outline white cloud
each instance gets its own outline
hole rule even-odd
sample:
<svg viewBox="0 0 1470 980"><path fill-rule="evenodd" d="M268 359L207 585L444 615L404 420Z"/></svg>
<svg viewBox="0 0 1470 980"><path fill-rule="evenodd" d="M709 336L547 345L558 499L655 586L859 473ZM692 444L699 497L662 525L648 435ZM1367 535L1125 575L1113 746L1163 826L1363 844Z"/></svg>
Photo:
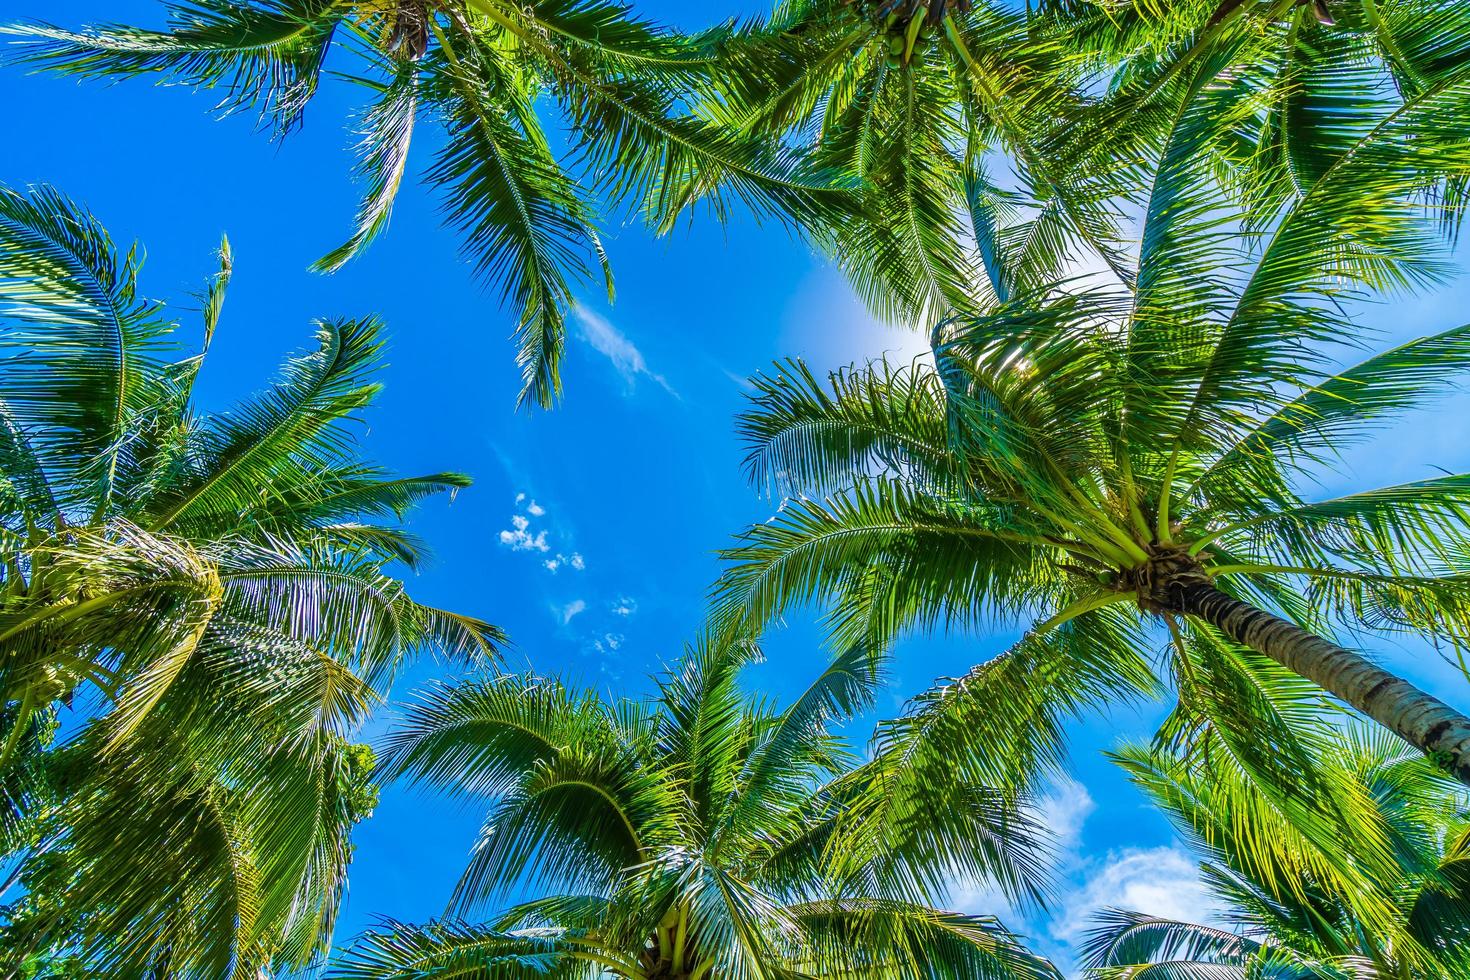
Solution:
<svg viewBox="0 0 1470 980"><path fill-rule="evenodd" d="M635 599L628 596L621 596L609 604L609 611L616 615L624 617L629 617L636 613L638 607Z"/></svg>
<svg viewBox="0 0 1470 980"><path fill-rule="evenodd" d="M1038 803L1039 817L1055 836L1063 870L1072 883L1044 927L1051 939L1065 946L1052 952L1063 966L1077 944L1095 924L1093 914L1103 907L1129 909L1159 916L1195 922L1210 921L1221 908L1199 877L1197 860L1185 849L1175 845L1110 851L1098 858L1083 847L1083 829L1098 805L1084 785L1069 779L1055 784Z"/></svg>
<svg viewBox="0 0 1470 980"><path fill-rule="evenodd" d="M1182 847L1124 848L1095 858L1083 845L1083 829L1097 805L1085 786L1068 778L1057 783L1037 802L1037 817L1054 835L1063 878L1071 883L1045 918L1037 918L1012 907L1000 889L986 882L957 882L949 891L950 906L959 911L998 916L1007 925L1032 935L1032 947L1051 958L1067 976L1079 975L1075 968L1076 945L1094 925L1093 913L1104 907L1123 908L1186 921L1205 922L1216 920L1222 908L1199 879L1196 860Z"/></svg>
<svg viewBox="0 0 1470 980"><path fill-rule="evenodd" d="M1143 849L1131 848L1111 853L1085 876L1081 884L1064 898L1050 927L1052 937L1073 945L1094 925L1092 916L1099 908L1112 907L1138 911L1157 916L1193 922L1209 921L1222 909L1200 879L1196 860L1180 847L1168 846Z"/></svg>
<svg viewBox="0 0 1470 980"><path fill-rule="evenodd" d="M1016 912L1005 893L998 885L988 883L952 884L948 890L947 905L950 910L975 915L989 915L997 917L1008 926L1012 925L1017 916Z"/></svg>
<svg viewBox="0 0 1470 980"><path fill-rule="evenodd" d="M580 553L574 552L569 555L558 552L554 557L543 561L543 566L554 573L564 565L568 566L574 570L580 571L585 569L585 561Z"/></svg>
<svg viewBox="0 0 1470 980"><path fill-rule="evenodd" d="M525 492L518 492L514 498L516 511L509 517L510 527L498 532L498 539L501 545L515 551L535 552L551 556L542 560L543 567L554 574L565 565L579 572L585 568L585 560L579 552L554 551L547 529L533 526L534 522L546 517L548 510Z"/></svg>
<svg viewBox="0 0 1470 980"><path fill-rule="evenodd" d="M609 360L627 384L630 390L634 387L639 376L647 377L662 386L670 395L679 396L662 376L650 370L642 353L636 345L603 316L594 311L579 305L573 311L580 336L597 351Z"/></svg>
<svg viewBox="0 0 1470 980"><path fill-rule="evenodd" d="M574 600L560 608L560 612L563 625L569 624L572 619L586 610L587 604L584 600L579 598Z"/></svg>
<svg viewBox="0 0 1470 980"><path fill-rule="evenodd" d="M545 530L541 530L534 534L529 530L529 519L519 513L511 516L511 528L499 532L499 543L516 551L533 551L546 552L550 550Z"/></svg>
<svg viewBox="0 0 1470 980"><path fill-rule="evenodd" d="M1063 850L1074 851L1080 846L1082 829L1090 815L1096 810L1096 804L1091 795L1083 784L1069 777L1053 785L1038 802L1039 819L1054 834L1058 846Z"/></svg>
<svg viewBox="0 0 1470 980"><path fill-rule="evenodd" d="M626 638L621 634L607 633L601 638L593 641L592 645L594 650L599 653L609 653L618 650L623 644Z"/></svg>

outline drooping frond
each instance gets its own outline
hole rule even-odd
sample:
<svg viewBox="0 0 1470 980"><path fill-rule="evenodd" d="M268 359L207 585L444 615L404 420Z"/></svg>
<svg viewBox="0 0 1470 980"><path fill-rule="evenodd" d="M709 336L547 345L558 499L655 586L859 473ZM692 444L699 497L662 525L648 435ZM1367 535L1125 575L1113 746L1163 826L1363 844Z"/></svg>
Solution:
<svg viewBox="0 0 1470 980"><path fill-rule="evenodd" d="M750 481L760 488L795 495L827 492L846 486L866 475L900 473L919 481L940 481L948 468L944 390L932 372L917 367L893 368L884 361L835 373L825 387L802 361L786 361L771 376L756 375L750 407L737 419L737 429L748 449L745 464Z"/></svg>
<svg viewBox="0 0 1470 980"><path fill-rule="evenodd" d="M387 685L400 666L414 653L429 652L472 663L494 660L505 635L496 627L471 617L414 602L401 582L382 573L380 561L305 543L294 546L277 540L261 546L237 541L218 558L220 579L224 586L223 609L229 614L306 641L342 660L373 685Z"/></svg>
<svg viewBox="0 0 1470 980"><path fill-rule="evenodd" d="M521 774L554 757L563 747L593 744L611 732L603 707L590 696L569 690L551 679L512 676L482 683L428 688L406 707L404 718L385 743L382 767L386 779L408 779L435 787L442 792L490 797L507 791Z"/></svg>
<svg viewBox="0 0 1470 980"><path fill-rule="evenodd" d="M1093 914L1096 925L1080 948L1080 960L1089 970L1101 971L1108 968L1141 964L1157 961L1204 961L1204 966L1214 962L1238 964L1259 947L1258 943L1239 934L1224 929L1153 916L1129 910L1106 908Z"/></svg>
<svg viewBox="0 0 1470 980"><path fill-rule="evenodd" d="M448 920L418 927L389 920L364 935L334 963L332 976L345 980L405 980L473 976L491 980L554 980L589 975L589 969L570 954L576 947L562 941L555 933L518 935Z"/></svg>
<svg viewBox="0 0 1470 980"><path fill-rule="evenodd" d="M358 178L367 187L356 217L356 228L348 240L318 260L312 268L325 272L336 271L364 249L387 227L395 199L404 175L420 106L421 68L415 61L405 59L392 62L392 77L382 88L378 99L364 115L359 152Z"/></svg>
<svg viewBox="0 0 1470 980"><path fill-rule="evenodd" d="M292 479L280 479L270 495L257 501L253 508L235 517L229 531L240 533L264 532L278 536L309 534L319 529L334 531L369 518L402 520L423 499L442 493L454 494L472 483L466 475L449 472L410 477L395 477L380 467L357 461L312 474L287 472Z"/></svg>
<svg viewBox="0 0 1470 980"><path fill-rule="evenodd" d="M223 0L181 0L166 4L170 17L169 29L161 32L126 26L107 26L76 32L46 25L9 26L4 31L27 40L14 61L86 78L117 78L159 73L169 79L203 89L224 88L226 107L235 110L252 107L271 117L282 132L297 124L306 103L315 92L322 62L342 14L338 0L258 0L250 5Z"/></svg>
<svg viewBox="0 0 1470 980"><path fill-rule="evenodd" d="M1061 980L1056 967L1027 949L992 917L941 911L905 903L856 899L809 903L793 910L805 942L813 949L809 960L825 971L841 971L882 980L934 980L951 977L969 977L978 980Z"/></svg>
<svg viewBox="0 0 1470 980"><path fill-rule="evenodd" d="M667 843L675 798L666 775L639 765L622 744L610 741L598 746L566 746L526 773L491 807L451 902L451 909L461 914L486 908L486 903L501 898L530 883L573 891L609 894L624 875L652 857L659 846Z"/></svg>
<svg viewBox="0 0 1470 980"><path fill-rule="evenodd" d="M587 279L592 258L601 259L601 249L587 209L573 179L554 158L532 108L535 77L515 70L485 37L457 36L443 52L445 60L426 83L425 94L443 116L450 136L426 176L444 195L447 220L460 227L476 274L500 287L504 301L518 311L518 359L524 379L520 399L549 407L560 392L559 365L565 342L565 317L572 300L572 286Z"/></svg>
<svg viewBox="0 0 1470 980"><path fill-rule="evenodd" d="M161 398L167 382L163 357L173 348L167 338L175 326L164 315L161 305L138 295L137 276L141 258L135 245L122 257L96 217L52 187L42 185L26 195L0 187L0 345L11 354L0 387L10 424L23 429L27 450L49 481L51 494L60 505L94 505L84 520L105 512L119 466L131 451L127 430Z"/></svg>
<svg viewBox="0 0 1470 980"><path fill-rule="evenodd" d="M1046 572L1030 558L1034 551L1051 547L1024 528L1013 526L1005 506L926 498L891 480L869 480L823 501L792 501L772 522L751 527L738 545L724 554L732 563L716 588L715 602L719 615L738 618L754 627L821 596L831 596L833 636L838 643L886 643L906 629L940 623L1004 622L1024 609L1046 586Z"/></svg>
<svg viewBox="0 0 1470 980"><path fill-rule="evenodd" d="M962 677L941 682L911 701L903 715L880 725L874 739L879 755L901 755L935 779L948 772L978 783L1036 788L1046 776L1060 773L1065 757L1065 725L1119 700L1152 695L1159 684L1147 660L1138 653L1141 626L1135 618L1114 608L1085 613L1046 631L1033 633L997 657L978 665Z"/></svg>
<svg viewBox="0 0 1470 980"><path fill-rule="evenodd" d="M1329 463L1335 453L1364 438L1370 430L1384 427L1414 408L1430 405L1430 399L1447 394L1455 379L1470 366L1470 326L1461 326L1436 334L1416 339L1372 357L1311 386L1261 420L1204 469L1182 495L1188 496L1197 490L1213 498L1234 501L1233 484L1260 488L1264 482L1258 474L1278 460L1294 468Z"/></svg>

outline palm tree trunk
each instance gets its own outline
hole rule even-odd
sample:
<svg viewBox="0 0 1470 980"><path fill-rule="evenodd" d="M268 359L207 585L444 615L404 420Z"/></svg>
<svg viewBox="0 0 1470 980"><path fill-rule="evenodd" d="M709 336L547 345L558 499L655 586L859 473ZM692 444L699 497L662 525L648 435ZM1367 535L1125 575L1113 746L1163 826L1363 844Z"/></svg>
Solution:
<svg viewBox="0 0 1470 980"><path fill-rule="evenodd" d="M1461 781L1470 786L1470 719L1407 681L1379 667L1361 655L1330 642L1268 612L1231 597L1210 584L1193 582L1176 587L1173 597L1178 611L1201 619L1243 645L1262 654L1291 671L1314 682L1381 725L1393 731L1425 753Z"/></svg>

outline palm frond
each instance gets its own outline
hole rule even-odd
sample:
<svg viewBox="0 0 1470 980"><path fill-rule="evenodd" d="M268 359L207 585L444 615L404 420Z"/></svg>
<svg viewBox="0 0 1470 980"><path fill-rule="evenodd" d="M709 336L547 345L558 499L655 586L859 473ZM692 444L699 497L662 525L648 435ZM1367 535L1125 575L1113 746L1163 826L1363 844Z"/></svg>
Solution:
<svg viewBox="0 0 1470 980"><path fill-rule="evenodd" d="M9 26L4 32L26 39L14 61L85 78L137 76L154 73L201 89L225 88L225 108L237 110L253 106L272 118L282 132L297 124L305 104L315 92L324 57L342 14L337 0L258 0L250 6L226 0L182 0L166 4L170 18L169 30L161 32L126 26L109 26L74 32L45 25Z"/></svg>
<svg viewBox="0 0 1470 980"><path fill-rule="evenodd" d="M559 365L565 342L565 317L572 300L572 285L589 277L589 259L602 253L589 211L570 175L555 160L531 108L533 79L512 73L502 56L488 50L484 38L459 36L452 44L468 48L445 47L446 60L431 78L425 94L443 115L450 135L426 177L445 194L446 215L465 235L465 248L478 275L501 286L504 300L519 309L518 356L524 383L519 399L550 407L560 390Z"/></svg>
<svg viewBox="0 0 1470 980"><path fill-rule="evenodd" d="M163 357L172 347L168 338L175 325L164 317L161 305L137 295L137 275L141 258L135 246L122 256L97 218L53 187L42 185L27 195L0 188L0 316L7 324L0 341L13 355L0 382L0 394L14 423L29 430L26 438L39 464L51 471L49 479L59 503L92 505L93 513L105 513L120 462L130 451L127 428L165 393L167 381Z"/></svg>
<svg viewBox="0 0 1470 980"><path fill-rule="evenodd" d="M551 679L511 676L489 681L453 686L437 686L424 691L404 709L404 718L385 743L382 767L384 777L391 780L407 778L453 794L468 794L491 797L508 791L521 774L554 757L565 747L594 744L609 732L609 720L602 706L591 695L572 691Z"/></svg>
<svg viewBox="0 0 1470 980"><path fill-rule="evenodd" d="M790 360L779 364L773 375L756 375L750 407L737 418L737 430L748 448L744 466L752 483L762 488L798 494L828 492L849 485L864 476L885 473L903 474L916 481L935 480L950 467L946 458L948 443L943 390L933 373L916 367L894 368L885 361L834 373L825 387L802 361Z"/></svg>
<svg viewBox="0 0 1470 980"><path fill-rule="evenodd" d="M419 927L386 919L379 928L363 935L334 966L332 976L344 980L403 980L476 976L491 980L529 980L533 978L552 980L579 975L567 946L554 935L515 935L450 920Z"/></svg>
<svg viewBox="0 0 1470 980"><path fill-rule="evenodd" d="M1242 965L1245 958L1259 947L1258 943L1239 934L1218 928L1153 916L1123 909L1105 908L1093 914L1097 924L1080 947L1079 958L1087 969L1097 971L1112 967L1149 963L1156 960L1213 961Z"/></svg>
<svg viewBox="0 0 1470 980"><path fill-rule="evenodd" d="M1053 965L1031 952L993 918L949 912L897 902L862 900L806 903L793 910L815 969L892 980L936 980L947 977L971 977L977 980L1059 980L1061 975Z"/></svg>
<svg viewBox="0 0 1470 980"><path fill-rule="evenodd" d="M155 529L187 530L194 521L208 522L254 508L262 493L277 483L280 469L294 477L301 469L317 472L341 461L352 445L344 424L375 397L382 385L369 379L379 365L383 345L381 320L369 318L360 320L321 321L317 325L318 350L294 356L284 367L281 380L268 392L224 415L207 417L193 432L193 444L149 505L149 525Z"/></svg>
<svg viewBox="0 0 1470 980"><path fill-rule="evenodd" d="M1036 567L1027 560L1033 549L1049 545L1011 523L1006 507L924 498L892 480L870 480L821 501L793 501L771 522L749 528L738 545L724 553L733 563L717 585L714 599L718 616L741 618L753 628L820 596L833 596L832 632L837 643L886 643L905 629L945 623L1005 622L1024 610L1044 583L1029 576Z"/></svg>
<svg viewBox="0 0 1470 980"><path fill-rule="evenodd" d="M419 64L409 59L392 62L392 76L382 88L378 99L364 115L357 177L366 185L366 192L357 214L355 230L348 240L319 259L312 267L318 271L334 272L367 247L387 227L395 198L404 174L419 108L421 80Z"/></svg>

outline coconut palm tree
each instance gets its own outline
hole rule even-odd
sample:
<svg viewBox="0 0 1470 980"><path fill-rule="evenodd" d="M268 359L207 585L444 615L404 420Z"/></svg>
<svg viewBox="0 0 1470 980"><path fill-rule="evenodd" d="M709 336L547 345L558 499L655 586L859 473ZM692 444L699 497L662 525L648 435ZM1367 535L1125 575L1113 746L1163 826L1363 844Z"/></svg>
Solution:
<svg viewBox="0 0 1470 980"><path fill-rule="evenodd" d="M865 301L884 318L926 327L948 312L977 310L990 298L979 254L994 243L996 215L1014 215L1028 198L1040 202L1023 227L1012 228L1012 238L1033 241L1042 279L1078 245L1100 253L1123 270L1116 242L1118 211L1109 201L1117 186L1070 168L1050 145L1063 125L1075 125L1086 105L1078 62L1067 55L1059 30L1012 3L932 0L801 0L780 3L769 18L721 42L720 52L728 67L712 79L701 112L732 130L808 147L820 166L861 186L861 216L846 215L825 241ZM996 168L995 150L1009 155L1031 196L1016 194Z"/></svg>
<svg viewBox="0 0 1470 980"><path fill-rule="evenodd" d="M1470 835L1464 792L1395 737L1352 729L1338 733L1324 761L1348 774L1364 790L1363 818L1383 822L1396 844L1394 874L1376 883L1382 899L1392 907L1399 934L1389 938L1357 916L1355 907L1318 873L1312 851L1287 825L1273 823L1218 757L1184 757L1133 746L1119 753L1118 761L1153 802L1164 810L1202 855L1201 877L1224 906L1230 929L1176 921L1125 910L1105 910L1082 952L1088 975L1099 980L1227 980L1266 976L1295 980L1351 980L1362 977L1462 978L1470 968Z"/></svg>
<svg viewBox="0 0 1470 980"><path fill-rule="evenodd" d="M1229 81L1236 112L1222 117L1212 150L1237 202L1263 222L1298 195L1355 141L1415 97L1470 68L1470 12L1455 0L1182 0L1166 3L1101 0L1046 0L1024 4L979 0L799 0L781 3L767 21L721 43L730 70L717 74L703 112L733 129L808 147L822 166L860 182L865 206L824 239L861 294L881 316L926 327L944 315L981 312L1016 286L990 282L984 271L996 251L1019 251L1028 260L1012 270L1024 283L1043 286L1058 269L1091 251L1126 282L1131 272L1118 236L1120 218L1131 215L1140 184L1134 163L1158 151L1179 115L1204 86Z"/></svg>
<svg viewBox="0 0 1470 980"><path fill-rule="evenodd" d="M630 980L817 976L1058 978L1049 964L1025 951L994 919L931 907L946 883L983 875L1020 898L1038 894L1042 832L1011 796L976 785L959 786L931 812L921 771L902 755L879 752L870 762L856 764L831 725L870 705L876 676L872 657L856 650L839 658L792 704L782 709L738 689L738 672L757 652L747 643L703 643L688 650L649 700L611 702L545 677L526 675L431 689L408 707L402 724L388 739L382 772L468 800L489 799L490 810L445 920L421 926L393 923L362 936L332 970L337 978L615 976ZM475 922L470 917L512 894L527 900Z"/></svg>
<svg viewBox="0 0 1470 980"><path fill-rule="evenodd" d="M357 61L350 75L373 95L362 121L359 176L366 190L353 235L316 264L323 271L338 269L386 227L419 120L432 119L447 137L425 172L425 180L440 194L448 221L459 229L470 264L518 313L518 360L525 380L520 399L550 406L560 389L559 365L565 341L565 316L576 289L595 277L613 282L595 226L599 198L624 200L664 223L702 199L718 214L736 200L762 211L813 219L844 206L827 179L787 152L681 114L680 105L691 79L713 68L707 38L682 38L637 18L615 0L222 0L165 2L172 23L165 32L116 25L72 31L44 24L6 27L23 41L12 61L82 77L122 78L146 75L222 92L224 109L257 109L281 133L299 124L333 49L346 48ZM573 129L572 166L559 159L538 112L542 95L549 96Z"/></svg>
<svg viewBox="0 0 1470 980"><path fill-rule="evenodd" d="M1233 160L1261 200L1299 191L1357 136L1419 94L1470 68L1470 13L1452 0L1185 0L1171 4L1060 2L1041 4L1066 37L1069 49L1094 61L1095 71L1107 74L1108 93L1095 107L1087 140L1109 129L1109 152L1116 149L1118 139L1147 139L1148 130L1167 135L1168 122L1202 70L1217 78L1224 72L1240 81L1239 95L1260 109L1251 122L1231 134Z"/></svg>
<svg viewBox="0 0 1470 980"><path fill-rule="evenodd" d="M1421 96L1470 71L1470 11L1453 0L1193 0L1170 4L1069 2L1043 3L1046 19L1070 51L1092 66L1088 74L1105 92L1074 121L1048 150L1077 171L1116 170L1115 160L1146 158L1167 140L1181 114L1204 87L1221 86L1233 94L1233 110L1221 113L1222 124L1210 151L1217 156L1215 177L1232 189L1234 199L1256 224L1269 225L1361 138ZM1464 181L1452 178L1446 185L1444 220L1457 223L1464 207Z"/></svg>
<svg viewBox="0 0 1470 980"><path fill-rule="evenodd" d="M372 318L317 323L317 349L295 355L273 387L226 412L202 412L192 394L223 305L231 252L202 296L204 350L191 356L172 339L177 327L164 305L139 294L137 247L121 252L94 216L50 187L0 192L0 659L0 853L19 869L27 900L11 924L4 956L55 947L97 973L120 976L244 975L264 966L306 963L327 947L351 849L347 832L371 807L362 794L371 762L349 740L406 658L426 649L476 659L493 654L501 633L489 624L413 602L389 566L419 562L423 544L395 523L418 499L467 485L458 473L396 478L362 458L351 423L375 398L383 328Z"/></svg>
<svg viewBox="0 0 1470 980"><path fill-rule="evenodd" d="M1439 229L1421 205L1470 170L1470 142L1457 123L1470 108L1470 81L1438 85L1364 135L1267 227L1240 218L1200 150L1237 104L1228 82L1205 87L1182 116L1154 167L1132 293L1075 282L1020 292L988 315L944 324L935 334L934 365L873 366L836 373L826 385L796 362L757 382L753 408L741 418L754 480L776 482L791 498L775 518L746 532L716 590L722 617L754 627L816 597L830 600L837 642L886 642L910 628L1031 622L1031 637L998 663L982 667L937 703L985 705L979 746L1006 737L1023 749L1022 769L1057 749L1058 717L1139 685L1155 637L1225 636L1327 689L1470 782L1470 718L1336 642L1338 628L1372 634L1399 630L1459 645L1470 624L1463 475L1451 475L1324 500L1307 499L1298 489L1353 440L1445 388L1470 365L1470 328L1460 327L1404 344L1341 371L1330 357L1332 343L1360 344L1365 333L1346 302L1437 283L1444 275Z"/></svg>

